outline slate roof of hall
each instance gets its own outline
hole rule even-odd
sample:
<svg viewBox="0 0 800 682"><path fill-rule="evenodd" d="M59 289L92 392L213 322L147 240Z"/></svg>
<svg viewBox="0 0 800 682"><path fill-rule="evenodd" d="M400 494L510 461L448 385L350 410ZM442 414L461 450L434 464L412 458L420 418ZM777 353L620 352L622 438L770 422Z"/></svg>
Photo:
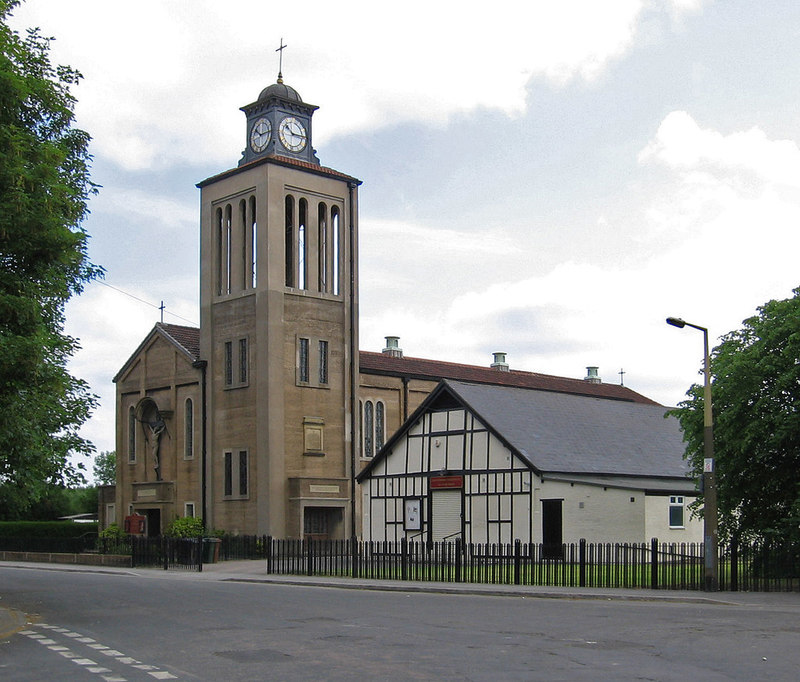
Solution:
<svg viewBox="0 0 800 682"><path fill-rule="evenodd" d="M665 416L668 408L657 405L514 387L444 380L438 386L358 477L360 481L387 456L423 412L444 398L452 397L471 412L538 474L577 475L589 481L600 481L604 477L626 477L688 479L689 469L683 457L685 446L677 418Z"/></svg>

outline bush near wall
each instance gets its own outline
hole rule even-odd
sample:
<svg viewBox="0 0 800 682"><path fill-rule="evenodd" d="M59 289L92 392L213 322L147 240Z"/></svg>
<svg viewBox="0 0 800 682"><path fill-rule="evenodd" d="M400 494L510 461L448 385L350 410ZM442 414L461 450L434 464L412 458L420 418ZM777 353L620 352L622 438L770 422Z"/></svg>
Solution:
<svg viewBox="0 0 800 682"><path fill-rule="evenodd" d="M15 521L11 522L0 522L0 538L75 538L84 536L88 534L98 534L98 523L76 523L72 521L46 521L42 522L28 521Z"/></svg>

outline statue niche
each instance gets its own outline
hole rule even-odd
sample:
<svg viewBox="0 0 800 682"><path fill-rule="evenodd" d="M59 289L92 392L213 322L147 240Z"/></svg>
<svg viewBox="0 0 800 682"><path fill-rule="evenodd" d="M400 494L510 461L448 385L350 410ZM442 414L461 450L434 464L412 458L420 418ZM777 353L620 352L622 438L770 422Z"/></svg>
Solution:
<svg viewBox="0 0 800 682"><path fill-rule="evenodd" d="M151 397L146 397L140 400L136 408L136 418L142 425L146 441L150 447L152 463L157 482L162 480L160 461L160 449L162 436L166 429L166 424L164 419L167 414L160 411L155 401Z"/></svg>

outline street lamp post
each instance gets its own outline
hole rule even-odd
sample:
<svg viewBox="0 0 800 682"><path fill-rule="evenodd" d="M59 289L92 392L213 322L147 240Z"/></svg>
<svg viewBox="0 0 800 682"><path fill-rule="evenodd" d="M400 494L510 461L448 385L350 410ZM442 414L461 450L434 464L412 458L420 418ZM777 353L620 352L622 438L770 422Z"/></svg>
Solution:
<svg viewBox="0 0 800 682"><path fill-rule="evenodd" d="M666 320L667 324L680 328L689 327L702 331L704 340L704 427L703 431L704 453L703 476L704 510L704 538L705 574L704 587L706 591L718 591L718 536L717 503L714 457L712 403L708 335L708 329L685 321L679 318L669 317Z"/></svg>

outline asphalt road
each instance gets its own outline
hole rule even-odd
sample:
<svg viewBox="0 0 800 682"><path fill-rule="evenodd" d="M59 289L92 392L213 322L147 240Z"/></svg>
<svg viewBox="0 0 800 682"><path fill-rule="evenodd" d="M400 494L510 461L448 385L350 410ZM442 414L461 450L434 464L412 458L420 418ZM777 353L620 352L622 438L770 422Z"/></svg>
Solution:
<svg viewBox="0 0 800 682"><path fill-rule="evenodd" d="M743 604L550 598L358 590L203 579L191 574L166 574L153 571L102 573L0 565L0 606L26 613L31 623L10 637L0 632L0 680L102 680L113 682L165 679L194 680L593 680L797 680L800 676L800 599L797 594L777 595Z"/></svg>

